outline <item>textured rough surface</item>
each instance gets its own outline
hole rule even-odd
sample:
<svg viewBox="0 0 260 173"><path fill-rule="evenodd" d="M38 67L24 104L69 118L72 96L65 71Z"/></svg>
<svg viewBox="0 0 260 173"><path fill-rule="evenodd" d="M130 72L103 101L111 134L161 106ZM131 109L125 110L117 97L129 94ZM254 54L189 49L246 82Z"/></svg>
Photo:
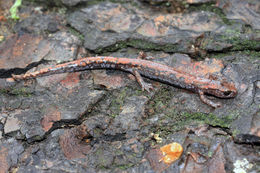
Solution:
<svg viewBox="0 0 260 173"><path fill-rule="evenodd" d="M5 134L16 131L20 129L19 124L19 120L15 118L11 117L8 117L5 123L5 125L4 130Z"/></svg>
<svg viewBox="0 0 260 173"><path fill-rule="evenodd" d="M8 17L8 9L13 5L11 1L0 1L0 173L15 172L150 172L162 171L168 173L175 172L231 172L239 168L239 163L247 163L246 172L255 172L259 171L260 106L260 67L259 2L255 0L250 1L234 0L198 0L194 1L164 0L102 1L80 0L69 0L49 1L37 0L33 2L25 0L19 11L20 21L11 21ZM114 70L96 70L58 74L18 82L10 81L11 74L21 74L34 71L86 56L110 56L136 58L140 51L145 51L149 60L174 67L183 72L196 70L196 74L208 78L213 78L220 74L233 81L239 94L233 99L221 99L208 95L209 99L223 103L222 107L214 109L201 102L197 94L190 91L147 79L145 81L152 84L154 89L149 92L142 91L132 74ZM158 148L174 142L180 143L184 149L180 159L173 163L165 165L158 163Z"/></svg>
<svg viewBox="0 0 260 173"><path fill-rule="evenodd" d="M80 3L88 1L89 0L61 0L64 5L73 6L78 5L76 4Z"/></svg>
<svg viewBox="0 0 260 173"><path fill-rule="evenodd" d="M224 12L227 16L227 18L232 19L237 19L241 20L247 24L252 26L255 29L260 29L260 4L258 0L247 1L239 0L220 0L218 6L221 8L223 8Z"/></svg>

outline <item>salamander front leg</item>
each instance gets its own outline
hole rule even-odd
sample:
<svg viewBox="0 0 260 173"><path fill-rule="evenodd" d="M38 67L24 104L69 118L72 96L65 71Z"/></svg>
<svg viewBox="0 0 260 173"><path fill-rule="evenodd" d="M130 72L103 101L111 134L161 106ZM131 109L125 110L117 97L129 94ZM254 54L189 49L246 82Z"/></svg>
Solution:
<svg viewBox="0 0 260 173"><path fill-rule="evenodd" d="M222 106L221 105L221 103L217 102L216 103L208 99L205 95L203 91L199 90L199 96L202 102L203 102L215 108Z"/></svg>
<svg viewBox="0 0 260 173"><path fill-rule="evenodd" d="M140 74L137 70L133 70L133 73L137 81L141 87L143 91L145 90L149 92L152 90L153 90L153 86L151 84L144 82L144 81Z"/></svg>

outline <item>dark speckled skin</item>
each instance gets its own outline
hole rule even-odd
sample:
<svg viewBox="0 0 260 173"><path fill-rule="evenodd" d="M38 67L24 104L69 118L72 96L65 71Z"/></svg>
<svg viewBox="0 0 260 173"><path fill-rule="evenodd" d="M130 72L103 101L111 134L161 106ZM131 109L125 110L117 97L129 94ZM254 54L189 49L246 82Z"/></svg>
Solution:
<svg viewBox="0 0 260 173"><path fill-rule="evenodd" d="M125 71L134 74L138 82L142 88L148 90L152 89L151 85L144 82L141 77L142 76L172 85L191 90L199 94L202 101L207 104L215 108L220 106L220 103L215 103L210 100L206 98L205 93L218 97L223 98L231 98L236 96L237 90L232 82L226 79L222 78L216 78L212 79L201 77L195 75L191 75L195 73L193 72L189 73L174 69L175 68L158 63L146 60L140 59L119 58L115 57L99 57L92 57L84 58L74 61L58 65L52 68L48 68L42 69L38 71L21 75L13 75L13 79L18 80L27 79L54 74L68 72L96 69L113 69Z"/></svg>

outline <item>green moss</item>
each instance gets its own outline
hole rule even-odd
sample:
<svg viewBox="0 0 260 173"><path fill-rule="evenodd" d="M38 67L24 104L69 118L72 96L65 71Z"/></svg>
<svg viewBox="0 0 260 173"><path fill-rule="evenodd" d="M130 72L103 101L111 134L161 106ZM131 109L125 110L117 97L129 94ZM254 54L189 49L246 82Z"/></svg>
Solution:
<svg viewBox="0 0 260 173"><path fill-rule="evenodd" d="M183 118L188 121L195 121L202 122L206 124L208 124L214 126L221 126L219 127L229 128L231 124L237 117L237 115L230 115L232 114L222 117L217 117L217 116L213 114L195 113L182 113Z"/></svg>
<svg viewBox="0 0 260 173"><path fill-rule="evenodd" d="M223 52L218 53L214 53L210 54L210 57L213 58L220 59L227 56L232 56L236 55L237 57L237 55L242 56L244 55L248 57L250 61L251 60L259 60L260 58L260 53L259 51L249 50L244 50L242 51L232 51L223 53Z"/></svg>
<svg viewBox="0 0 260 173"><path fill-rule="evenodd" d="M133 96L137 96L146 95L147 97L148 93L146 91L142 91L140 87L137 84L130 87L125 87L119 91L120 90L114 90L109 97L111 97L112 100L110 104L109 109L111 113L110 115L114 118L118 115L119 115L122 110L123 105L124 107L125 101L126 99Z"/></svg>
<svg viewBox="0 0 260 173"><path fill-rule="evenodd" d="M44 136L41 136L37 135L32 137L28 140L28 143L37 142L38 141L42 141L44 138Z"/></svg>
<svg viewBox="0 0 260 173"><path fill-rule="evenodd" d="M232 20L231 22L230 20L225 17L227 16L223 13L222 9L221 9L217 7L216 6L214 3L202 3L204 4L194 5L190 5L189 9L190 13L192 11L207 11L212 12L216 14L222 19L223 23L228 24L226 25L230 25L232 24Z"/></svg>
<svg viewBox="0 0 260 173"><path fill-rule="evenodd" d="M64 15L66 15L67 11L67 8L63 7L62 8L58 8L58 13Z"/></svg>
<svg viewBox="0 0 260 173"><path fill-rule="evenodd" d="M232 131L232 136L235 136L241 133L238 129L236 129Z"/></svg>
<svg viewBox="0 0 260 173"><path fill-rule="evenodd" d="M69 32L77 37L83 42L84 40L84 35L79 32L75 29L71 27L69 27Z"/></svg>
<svg viewBox="0 0 260 173"><path fill-rule="evenodd" d="M132 40L129 40L129 42L126 42L126 44L127 46L136 47L143 49L151 49L149 50L154 49L156 49L156 44L143 40L134 39L130 39Z"/></svg>
<svg viewBox="0 0 260 173"><path fill-rule="evenodd" d="M10 93L14 94L15 95L21 96L30 97L32 93L28 88L23 87L21 88L16 89L16 88L11 91Z"/></svg>
<svg viewBox="0 0 260 173"><path fill-rule="evenodd" d="M232 51L243 50L254 50L259 49L260 45L260 42L256 40L250 39L250 37L248 38L246 34L244 34L234 31L230 33L229 32L227 29L227 33L220 36L218 39L220 39L220 41L232 44L232 48L231 49Z"/></svg>
<svg viewBox="0 0 260 173"><path fill-rule="evenodd" d="M213 114L197 113L181 112L173 111L171 115L165 115L160 121L159 119L157 126L152 130L156 133L160 134L160 136L166 138L167 136L168 135L173 133L174 132L181 130L187 126L193 125L208 124L212 126L218 126L224 128L230 128L232 122L236 119L237 119L238 115L232 115L232 114L225 116L221 117L217 117L217 116ZM166 124L162 122L166 120L170 122Z"/></svg>
<svg viewBox="0 0 260 173"><path fill-rule="evenodd" d="M127 87L122 90L121 91L121 92L117 94L118 93L115 93L116 97L117 98L113 99L110 105L111 116L114 118L122 111L121 109L125 101L125 99L127 95L127 89L128 91Z"/></svg>
<svg viewBox="0 0 260 173"><path fill-rule="evenodd" d="M252 40L246 39L248 40L244 40L238 37L235 37L227 41L230 41L233 46L231 50L233 51L240 50L254 50L259 49L260 45L260 42L256 40Z"/></svg>
<svg viewBox="0 0 260 173"><path fill-rule="evenodd" d="M16 0L12 7L11 7L9 11L10 11L11 15L11 17L10 15L11 19L15 20L19 20L19 15L16 13L18 13L18 9L21 5L22 4L22 0Z"/></svg>
<svg viewBox="0 0 260 173"><path fill-rule="evenodd" d="M114 153L116 154L114 155L120 156L118 155L123 155L125 153L121 150L117 149Z"/></svg>
<svg viewBox="0 0 260 173"><path fill-rule="evenodd" d="M158 90L155 94L150 100L147 105L146 110L146 111L150 117L151 116L157 113L161 113L163 111L161 110L166 110L167 106L168 107L173 96L173 92L171 90L169 86L163 86L162 88Z"/></svg>
<svg viewBox="0 0 260 173"><path fill-rule="evenodd" d="M106 167L102 165L98 165L97 167L101 170L103 171L108 169Z"/></svg>
<svg viewBox="0 0 260 173"><path fill-rule="evenodd" d="M129 168L134 166L134 164L130 163L128 164L120 165L116 166L122 170L125 170Z"/></svg>
<svg viewBox="0 0 260 173"><path fill-rule="evenodd" d="M32 93L28 88L24 87L20 88L13 88L6 90L8 89L0 89L0 93L5 94L13 95L18 96L30 97L32 94Z"/></svg>
<svg viewBox="0 0 260 173"><path fill-rule="evenodd" d="M145 40L137 39L131 39L123 41L118 41L116 44L103 48L104 47L96 49L95 52L100 54L101 53L109 52L113 52L123 48L132 47L144 50L158 50L172 53L173 52L177 52L182 50L181 46L180 45L170 44L164 44L162 45L155 43L150 42Z"/></svg>
<svg viewBox="0 0 260 173"><path fill-rule="evenodd" d="M153 43L148 41L136 39L132 39L127 42L126 42L128 47L129 46L142 49L145 50L159 50L167 52L175 52L181 49L179 45L173 44L165 44L161 45L156 43Z"/></svg>
<svg viewBox="0 0 260 173"><path fill-rule="evenodd" d="M221 45L225 44L229 44L232 46L225 48L228 49L230 51L237 51L254 50L258 50L260 47L260 42L257 40L252 39L252 37L251 35L242 33L238 31L235 31L227 30L227 32L222 34L215 34L209 35L202 40L200 46L200 48L205 50L209 49L214 48L215 51L219 51L223 52L223 48ZM219 49L218 46L218 45L220 45Z"/></svg>
<svg viewBox="0 0 260 173"><path fill-rule="evenodd" d="M208 151L208 157L211 158L212 157L214 153L212 151Z"/></svg>
<svg viewBox="0 0 260 173"><path fill-rule="evenodd" d="M5 89L1 88L0 91L1 94L7 94L9 91Z"/></svg>

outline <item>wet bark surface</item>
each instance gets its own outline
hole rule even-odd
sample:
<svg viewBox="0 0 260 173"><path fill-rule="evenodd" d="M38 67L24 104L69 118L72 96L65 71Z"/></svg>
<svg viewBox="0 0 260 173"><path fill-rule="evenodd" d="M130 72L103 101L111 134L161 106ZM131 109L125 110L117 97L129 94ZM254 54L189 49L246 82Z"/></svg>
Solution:
<svg viewBox="0 0 260 173"><path fill-rule="evenodd" d="M197 0L193 1L165 0L102 1L84 0L34 1L24 0L18 12L20 19L15 21L8 17L13 1L0 1L0 173L11 172L174 172L258 172L260 168L259 152L260 134L260 30L260 0L245 1L239 0ZM145 81L151 83L155 89L151 92L143 91L130 73L113 70L97 70L58 74L24 81L12 82L7 80L13 74L21 74L84 57L97 55L136 58L140 51L145 51L152 61L172 66L182 71L192 71L196 66L196 72L202 76L210 74L223 75L235 83L238 93L235 98L223 99L208 96L211 100L221 102L223 106L215 109L201 102L198 95L190 91L147 79ZM159 165L155 158L159 147L176 141L183 146L184 151L180 159L169 165Z"/></svg>

